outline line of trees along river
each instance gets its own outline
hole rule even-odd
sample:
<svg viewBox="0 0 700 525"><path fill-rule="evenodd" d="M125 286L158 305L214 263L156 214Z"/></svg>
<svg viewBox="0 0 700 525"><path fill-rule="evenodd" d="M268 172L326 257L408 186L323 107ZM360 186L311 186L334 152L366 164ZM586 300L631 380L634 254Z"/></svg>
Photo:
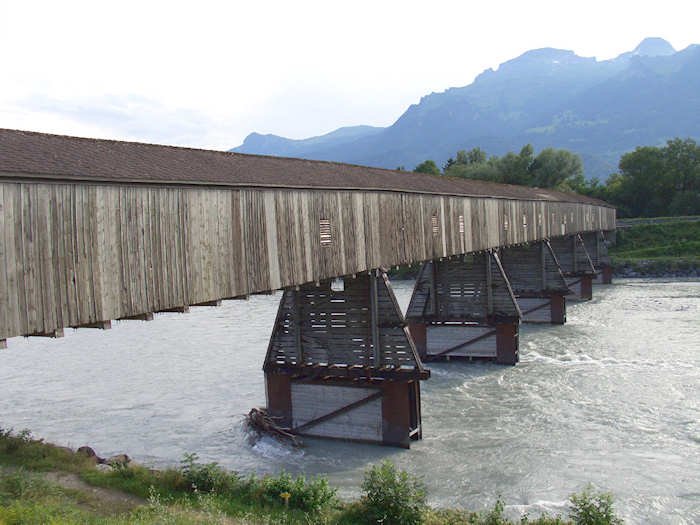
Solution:
<svg viewBox="0 0 700 525"><path fill-rule="evenodd" d="M511 152L502 157L490 156L478 147L468 151L464 150L457 152L456 158L450 158L441 170L433 160L426 160L413 170L418 172L545 188L552 188L579 193L606 201L616 206L618 210L618 217L644 217L693 215L700 214L700 147L693 138L682 139L678 137L668 141L665 146L641 146L621 157L618 172L613 174L603 183L596 178L588 180L584 178L583 164L580 157L568 150L547 148L535 155L532 145L526 144L518 154Z"/></svg>

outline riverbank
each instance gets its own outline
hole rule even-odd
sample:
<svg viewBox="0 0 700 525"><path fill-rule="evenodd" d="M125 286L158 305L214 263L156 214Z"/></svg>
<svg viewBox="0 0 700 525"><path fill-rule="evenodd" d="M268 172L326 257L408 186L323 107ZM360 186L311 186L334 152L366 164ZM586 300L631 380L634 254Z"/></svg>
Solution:
<svg viewBox="0 0 700 525"><path fill-rule="evenodd" d="M254 474L244 478L213 463L199 464L195 455L186 455L179 468L156 470L133 464L125 454L108 465L84 448L76 451L35 439L27 432L14 433L0 429L0 525L51 523L55 525L84 524L105 525L170 523L183 525L196 524L284 525L305 524L350 525L380 522L385 524L468 525L577 525L619 523L612 513L612 504L609 495L586 493L570 497L570 510L575 521L566 521L559 517L522 518L512 523L503 516L504 503L499 499L490 511L482 513L448 509L433 509L426 505L426 493L421 481L397 469L389 462L369 468L363 484L363 498L350 502L341 502L336 497L336 491L322 478L295 478L283 473L279 476L258 478ZM602 517L607 521L590 521Z"/></svg>
<svg viewBox="0 0 700 525"><path fill-rule="evenodd" d="M664 257L653 259L621 259L613 258L613 276L620 278L650 277L655 278L700 278L700 258L685 258Z"/></svg>
<svg viewBox="0 0 700 525"><path fill-rule="evenodd" d="M684 222L680 220L676 222L665 222L661 224L638 224L617 232L617 243L610 249L614 270L614 275L618 277L652 277L675 278L700 277L700 222Z"/></svg>

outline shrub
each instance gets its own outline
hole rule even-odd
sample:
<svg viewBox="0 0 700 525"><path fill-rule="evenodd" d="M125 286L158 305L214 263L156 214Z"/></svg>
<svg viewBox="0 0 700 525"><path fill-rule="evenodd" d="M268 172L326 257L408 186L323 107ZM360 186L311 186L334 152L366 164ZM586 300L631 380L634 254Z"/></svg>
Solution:
<svg viewBox="0 0 700 525"><path fill-rule="evenodd" d="M204 493L215 492L223 494L232 492L237 489L240 484L240 480L237 474L233 472L228 472L215 462L204 464L197 463L198 456L195 452L191 454L184 454L184 458L181 462L181 471L187 485L187 489L193 492L202 492Z"/></svg>
<svg viewBox="0 0 700 525"><path fill-rule="evenodd" d="M294 508L310 512L318 512L335 499L336 490L330 487L325 478L312 478L308 480L303 476L293 477L283 471L278 477L266 477L261 480L263 497L267 502L278 504L282 502L281 494L289 493L289 505Z"/></svg>
<svg viewBox="0 0 700 525"><path fill-rule="evenodd" d="M374 523L380 521L385 525L414 525L422 522L427 509L426 498L426 488L420 480L404 471L399 471L390 461L386 461L374 466L367 470L361 487L363 492L362 502L367 512L367 518Z"/></svg>
<svg viewBox="0 0 700 525"><path fill-rule="evenodd" d="M6 501L25 498L29 499L58 493L57 489L51 485L40 476L26 471L21 467L14 472L8 474L0 475L0 506Z"/></svg>
<svg viewBox="0 0 700 525"><path fill-rule="evenodd" d="M505 519L503 513L505 506L503 499L499 496L493 508L484 515L478 522L479 525L508 525L509 522Z"/></svg>
<svg viewBox="0 0 700 525"><path fill-rule="evenodd" d="M569 498L571 510L570 511L570 517L575 525L621 525L624 521L613 513L613 507L612 496L607 493L592 493L593 488L589 485L583 491L581 495L573 494Z"/></svg>

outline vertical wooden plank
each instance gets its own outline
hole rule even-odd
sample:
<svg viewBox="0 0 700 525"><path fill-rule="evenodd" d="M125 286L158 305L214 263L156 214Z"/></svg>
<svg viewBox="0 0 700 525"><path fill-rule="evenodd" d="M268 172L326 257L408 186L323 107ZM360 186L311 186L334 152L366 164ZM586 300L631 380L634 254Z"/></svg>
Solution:
<svg viewBox="0 0 700 525"><path fill-rule="evenodd" d="M6 222L10 222L11 218L7 215L8 209L5 203L5 189L8 184L0 182L0 341L10 337L11 332L9 318L11 314L9 310L10 306L8 280L7 271L8 267L9 257L7 246L8 244L5 236Z"/></svg>
<svg viewBox="0 0 700 525"><path fill-rule="evenodd" d="M464 231L462 236L464 245L463 253L468 253L473 251L472 232L473 225L472 224L472 204L473 200L469 198L464 198L463 201Z"/></svg>
<svg viewBox="0 0 700 525"><path fill-rule="evenodd" d="M371 327L372 338L372 342L374 350L374 355L373 366L376 368L381 368L383 360L383 351L381 345L379 330L379 310L378 297L377 278L376 271L373 270L369 276L370 292Z"/></svg>
<svg viewBox="0 0 700 525"><path fill-rule="evenodd" d="M274 290L279 289L281 285L279 259L279 249L277 239L277 220L275 204L275 191L269 190L264 192L264 212L267 249L269 269L269 289Z"/></svg>
<svg viewBox="0 0 700 525"><path fill-rule="evenodd" d="M50 186L41 183L38 187L38 230L41 277L41 281L43 320L43 333L49 333L63 326L57 322L57 301L55 295L55 288L53 264L53 240L54 230L52 222Z"/></svg>
<svg viewBox="0 0 700 525"><path fill-rule="evenodd" d="M25 296L27 316L27 333L41 333L43 329L40 317L41 300L39 295L41 286L38 282L40 275L38 269L38 262L35 232L36 224L36 184L22 184L22 253Z"/></svg>
<svg viewBox="0 0 700 525"><path fill-rule="evenodd" d="M252 292L270 290L270 273L268 269L268 262L267 235L265 217L265 209L263 193L257 190L245 190L245 211L246 215L245 228L245 236L249 257L247 261L248 279Z"/></svg>
<svg viewBox="0 0 700 525"><path fill-rule="evenodd" d="M294 245L293 256L295 260L294 271L293 284L306 282L307 265L306 252L306 240L304 237L304 228L303 224L304 218L304 213L302 207L302 193L298 191L289 193L290 197L289 204L291 208L289 212L295 215L294 226Z"/></svg>
<svg viewBox="0 0 700 525"><path fill-rule="evenodd" d="M355 252L355 267L358 272L367 269L366 240L364 213L364 197L362 192L357 192L352 195L353 211L354 236Z"/></svg>
<svg viewBox="0 0 700 525"><path fill-rule="evenodd" d="M6 267L6 285L7 309L6 314L7 332L2 335L12 336L21 334L18 280L18 254L15 236L20 219L16 205L19 188L19 184L4 184L4 210L5 222L4 231L0 231L0 236L3 241L5 257L3 262Z"/></svg>
<svg viewBox="0 0 700 525"><path fill-rule="evenodd" d="M301 229L302 237L304 241L304 245L305 281L309 282L314 280L314 262L315 258L311 243L312 227L311 229L312 215L312 207L310 203L310 192L304 191L301 195L301 216L302 220Z"/></svg>
<svg viewBox="0 0 700 525"><path fill-rule="evenodd" d="M237 296L247 294L249 291L245 269L247 257L247 251L243 236L242 217L241 191L234 189L231 193L231 214L232 218L231 241L233 247L232 268L234 275L234 280L235 284L232 295Z"/></svg>
<svg viewBox="0 0 700 525"><path fill-rule="evenodd" d="M190 254L187 248L189 242L187 225L189 222L190 211L188 205L187 194L189 190L180 188L177 190L178 200L178 213L176 218L178 226L178 237L179 248L178 257L181 265L181 274L182 284L181 282L182 304L185 306L192 304L190 292L191 284L191 261Z"/></svg>
<svg viewBox="0 0 700 525"><path fill-rule="evenodd" d="M440 225L441 247L441 251L440 256L445 257L448 255L447 244L447 231L449 227L446 223L446 218L445 205L446 197L439 197L439 209Z"/></svg>
<svg viewBox="0 0 700 525"><path fill-rule="evenodd" d="M121 285L119 317L126 316L128 312L132 312L133 295L132 288L130 257L129 251L130 249L130 225L129 188L120 187L118 190L118 207L119 247L121 275L120 277Z"/></svg>
<svg viewBox="0 0 700 525"><path fill-rule="evenodd" d="M338 247L337 251L339 260L340 275L346 275L348 271L345 243L345 234L347 215L346 202L341 192L336 192L336 208L338 212L337 215L337 233Z"/></svg>
<svg viewBox="0 0 700 525"><path fill-rule="evenodd" d="M160 203L161 197L166 193L167 189L160 187L148 189L149 195L148 204L150 220L150 235L151 257L152 287L153 297L151 303L152 311L159 311L169 305L165 296L165 289L163 285L165 280L162 248L162 228L160 220Z"/></svg>
<svg viewBox="0 0 700 525"><path fill-rule="evenodd" d="M90 265L90 273L92 297L92 309L94 321L98 321L109 320L104 314L102 291L102 274L100 248L105 249L100 246L100 239L104 237L104 229L98 220L100 216L98 210L104 206L104 201L98 199L96 186L89 186L86 188L89 202L88 226L89 230L88 245L88 257Z"/></svg>

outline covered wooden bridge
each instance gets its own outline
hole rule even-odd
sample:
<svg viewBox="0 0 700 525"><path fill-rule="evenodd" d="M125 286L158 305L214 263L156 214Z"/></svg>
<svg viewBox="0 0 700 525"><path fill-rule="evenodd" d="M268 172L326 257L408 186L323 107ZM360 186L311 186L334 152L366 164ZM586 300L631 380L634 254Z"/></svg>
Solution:
<svg viewBox="0 0 700 525"><path fill-rule="evenodd" d="M572 285L580 298L590 297L590 282L606 263L604 233L615 229L615 210L603 202L560 192L333 163L70 137L0 129L0 346L14 336L61 336L65 327L109 328L113 319L150 319L159 311L186 311L191 305L217 305L221 300L284 289L265 362L269 411L297 433L402 445L421 436L419 381L430 376L423 359L489 357L513 365L518 359L517 328L521 320L564 323L566 296ZM385 269L404 264L423 264L406 319L397 306Z"/></svg>

